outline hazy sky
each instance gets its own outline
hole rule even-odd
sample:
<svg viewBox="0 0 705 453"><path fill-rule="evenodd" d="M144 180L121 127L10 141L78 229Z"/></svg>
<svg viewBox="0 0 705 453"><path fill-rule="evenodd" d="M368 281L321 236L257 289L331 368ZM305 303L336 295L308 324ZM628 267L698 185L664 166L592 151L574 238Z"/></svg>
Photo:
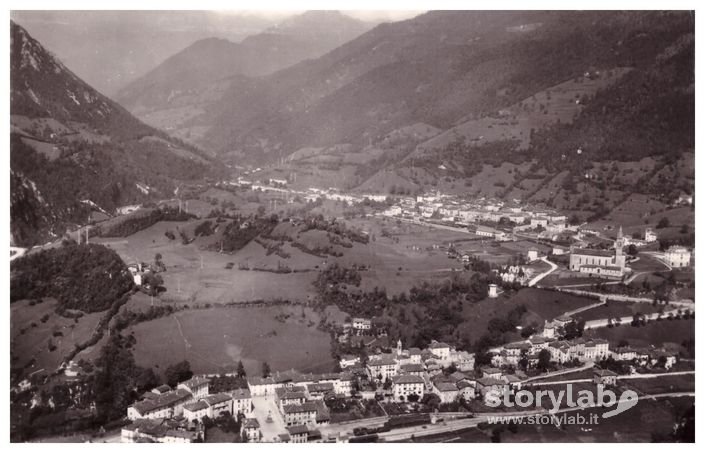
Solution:
<svg viewBox="0 0 705 453"><path fill-rule="evenodd" d="M342 13L361 20L370 21L394 21L408 19L420 14L424 11L408 10L340 10ZM284 18L305 12L305 10L225 10L217 12L222 14L237 15L252 15L270 18Z"/></svg>

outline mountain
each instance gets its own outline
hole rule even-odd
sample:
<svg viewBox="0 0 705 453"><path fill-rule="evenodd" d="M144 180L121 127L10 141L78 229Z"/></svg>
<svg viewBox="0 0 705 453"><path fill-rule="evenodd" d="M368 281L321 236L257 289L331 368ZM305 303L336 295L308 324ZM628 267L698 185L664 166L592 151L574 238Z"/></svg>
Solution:
<svg viewBox="0 0 705 453"><path fill-rule="evenodd" d="M11 21L11 135L10 139L11 177L11 229L13 244L30 245L61 234L68 226L85 223L90 212L95 210L111 215L118 206L157 197L169 197L178 181L202 178L215 172L213 162L200 151L142 123L123 108L83 82L19 25Z"/></svg>
<svg viewBox="0 0 705 453"><path fill-rule="evenodd" d="M380 25L317 59L303 62L261 78L233 78L217 100L182 124L183 129L199 132L195 142L218 152L222 158L257 166L285 162L279 172L296 172L299 180L350 189L412 192L441 188L512 199L517 198L575 208L569 194L585 189L591 194L581 208L581 215L603 214L628 199L633 184L660 203L669 203L676 192L692 190L692 155L694 144L694 22L689 12L509 11L433 11L406 21Z"/></svg>
<svg viewBox="0 0 705 453"><path fill-rule="evenodd" d="M213 92L220 92L229 82L221 80L231 76L256 77L272 73L307 59L315 58L356 37L369 29L372 25L334 11L310 11L286 20L238 43L226 39L212 38L200 40L172 56L153 70L128 85L117 93L116 99L134 113L152 125L165 128L177 126L183 117L172 114L176 111L186 119L190 118L194 111L198 112L218 97Z"/></svg>
<svg viewBox="0 0 705 453"><path fill-rule="evenodd" d="M261 32L277 23L277 19L245 14L232 14L204 11L12 11L11 17L57 56L81 78L99 91L112 97L117 91L161 64L164 60L199 40L212 37L238 42L247 37Z"/></svg>
<svg viewBox="0 0 705 453"><path fill-rule="evenodd" d="M420 122L444 129L465 118L491 114L541 90L582 74L590 68L632 66L652 59L688 29L688 14L675 14L662 17L661 13L546 12L452 11L428 13L411 20L382 25L314 61L307 61L256 81L239 81L208 113L209 119L201 122L210 128L204 142L222 150L240 148L262 158L260 143L281 144L283 155L303 146L321 146L352 142L366 142L369 136L380 137L396 128Z"/></svg>

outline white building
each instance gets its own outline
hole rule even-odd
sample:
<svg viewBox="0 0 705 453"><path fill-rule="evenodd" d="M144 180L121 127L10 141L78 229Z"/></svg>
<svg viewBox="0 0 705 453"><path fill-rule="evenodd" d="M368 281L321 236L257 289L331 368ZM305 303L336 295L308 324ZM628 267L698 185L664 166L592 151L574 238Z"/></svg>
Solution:
<svg viewBox="0 0 705 453"><path fill-rule="evenodd" d="M209 393L209 379L204 377L193 377L188 380L178 384L177 389L183 389L188 391L192 394L194 399L197 400L206 397Z"/></svg>
<svg viewBox="0 0 705 453"><path fill-rule="evenodd" d="M665 253L665 259L666 263L672 267L687 267L690 265L691 253L687 248L680 246L671 246Z"/></svg>
<svg viewBox="0 0 705 453"><path fill-rule="evenodd" d="M657 234L651 229L646 229L644 235L644 241L648 243L655 242L657 239Z"/></svg>
<svg viewBox="0 0 705 453"><path fill-rule="evenodd" d="M400 375L393 378L393 391L395 400L399 400L402 398L407 401L409 395L416 395L420 398L423 397L425 385L425 381L422 377L415 375Z"/></svg>
<svg viewBox="0 0 705 453"><path fill-rule="evenodd" d="M251 393L249 389L240 388L231 392L232 399L233 403L233 409L232 411L233 415L242 414L248 416L252 411L252 404Z"/></svg>

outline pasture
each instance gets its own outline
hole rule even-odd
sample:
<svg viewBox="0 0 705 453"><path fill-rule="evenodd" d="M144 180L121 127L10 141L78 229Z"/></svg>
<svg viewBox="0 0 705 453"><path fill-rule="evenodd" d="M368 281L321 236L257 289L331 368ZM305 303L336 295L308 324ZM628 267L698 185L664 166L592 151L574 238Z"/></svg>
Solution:
<svg viewBox="0 0 705 453"><path fill-rule="evenodd" d="M493 318L504 319L513 308L523 305L527 308L527 313L523 317L521 323L522 327L534 326L541 330L545 321L550 320L564 313L597 302L593 299L534 288L524 288L516 292L500 294L497 299L486 299L473 304L464 304L462 315L465 321L458 326L458 335L467 340L474 342L487 332L488 321ZM520 339L518 334L516 340Z"/></svg>
<svg viewBox="0 0 705 453"><path fill-rule="evenodd" d="M656 378L633 379L620 381L620 385L625 388L637 391L640 394L653 394L677 392L691 392L695 391L695 374L675 375L671 375L665 374Z"/></svg>
<svg viewBox="0 0 705 453"><path fill-rule="evenodd" d="M638 303L615 301L608 301L607 304L587 310L576 315L576 317L587 320L592 320L612 318L619 318L633 315L638 313L645 314L649 314L657 312L662 308L668 311L671 307L655 306L649 303Z"/></svg>
<svg viewBox="0 0 705 453"><path fill-rule="evenodd" d="M64 358L73 350L76 343L83 342L89 339L105 312L100 312L85 314L76 320L63 317L55 313L57 301L53 299L44 299L43 303L31 305L29 301L24 300L11 304L10 324L11 328L11 340L10 347L12 368L20 368L25 367L21 376L25 377L32 373L39 372L49 374L57 369L62 363Z"/></svg>
<svg viewBox="0 0 705 453"><path fill-rule="evenodd" d="M217 306L213 308L181 311L173 315L138 324L130 328L125 332L133 332L137 342L133 352L138 365L155 367L155 371L163 371L167 366L182 360L188 360L194 373L217 373L234 371L238 361L242 361L249 375L260 375L262 362L268 362L274 372L293 368L303 372L324 372L333 370L334 362L331 355L329 334L316 328L320 320L316 312L300 306L240 307Z"/></svg>
<svg viewBox="0 0 705 453"><path fill-rule="evenodd" d="M683 341L695 338L695 319L679 320L669 320L665 319L660 321L652 321L641 327L636 327L629 325L624 325L612 328L606 327L602 327L595 329L586 330L584 336L590 338L600 338L608 340L611 347L615 347L622 341L627 341L631 346L640 347L647 347L651 345L658 347L664 343L672 343L681 344Z"/></svg>

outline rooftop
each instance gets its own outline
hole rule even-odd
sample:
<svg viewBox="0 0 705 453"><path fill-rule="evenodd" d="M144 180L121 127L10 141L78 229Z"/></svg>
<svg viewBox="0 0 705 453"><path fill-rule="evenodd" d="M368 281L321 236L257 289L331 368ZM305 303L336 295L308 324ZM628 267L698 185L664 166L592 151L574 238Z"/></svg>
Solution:
<svg viewBox="0 0 705 453"><path fill-rule="evenodd" d="M447 382L438 382L433 385L440 391L443 392L457 391L458 390L457 386L453 383Z"/></svg>
<svg viewBox="0 0 705 453"><path fill-rule="evenodd" d="M574 255L594 256L603 257L612 257L614 254L614 252L610 250L586 249L584 248L573 249L575 250L571 253Z"/></svg>
<svg viewBox="0 0 705 453"><path fill-rule="evenodd" d="M251 399L251 393L249 389L243 388L234 389L231 393L233 399L236 400L247 399Z"/></svg>
<svg viewBox="0 0 705 453"><path fill-rule="evenodd" d="M194 412L199 410L203 410L208 408L208 404L203 400L199 400L199 401L191 403L184 405L184 410L189 410L187 411Z"/></svg>
<svg viewBox="0 0 705 453"><path fill-rule="evenodd" d="M232 396L226 393L220 393L216 394L209 395L203 398L203 399L208 405L213 406L213 405L233 400L232 399Z"/></svg>
<svg viewBox="0 0 705 453"><path fill-rule="evenodd" d="M424 384L424 379L419 376L413 375L398 375L393 378L393 384Z"/></svg>
<svg viewBox="0 0 705 453"><path fill-rule="evenodd" d="M305 425L293 425L295 426L291 426L287 427L287 429L291 435L293 435L308 434L309 430L307 426Z"/></svg>
<svg viewBox="0 0 705 453"><path fill-rule="evenodd" d="M191 392L183 389L179 389L161 394L154 398L146 399L133 404L133 408L142 415L164 408L169 407L177 403L191 398L192 396Z"/></svg>
<svg viewBox="0 0 705 453"><path fill-rule="evenodd" d="M188 387L191 388L195 388L200 387L204 385L207 385L210 381L208 378L204 377L192 377L192 378L186 381L180 383L179 385L183 385Z"/></svg>
<svg viewBox="0 0 705 453"><path fill-rule="evenodd" d="M306 412L317 412L317 407L316 403L312 402L306 402L301 404L292 404L284 406L283 410L286 414Z"/></svg>
<svg viewBox="0 0 705 453"><path fill-rule="evenodd" d="M479 378L481 379L477 379L477 383L483 386L492 386L497 385L501 386L505 385L505 382L498 379L492 378Z"/></svg>

